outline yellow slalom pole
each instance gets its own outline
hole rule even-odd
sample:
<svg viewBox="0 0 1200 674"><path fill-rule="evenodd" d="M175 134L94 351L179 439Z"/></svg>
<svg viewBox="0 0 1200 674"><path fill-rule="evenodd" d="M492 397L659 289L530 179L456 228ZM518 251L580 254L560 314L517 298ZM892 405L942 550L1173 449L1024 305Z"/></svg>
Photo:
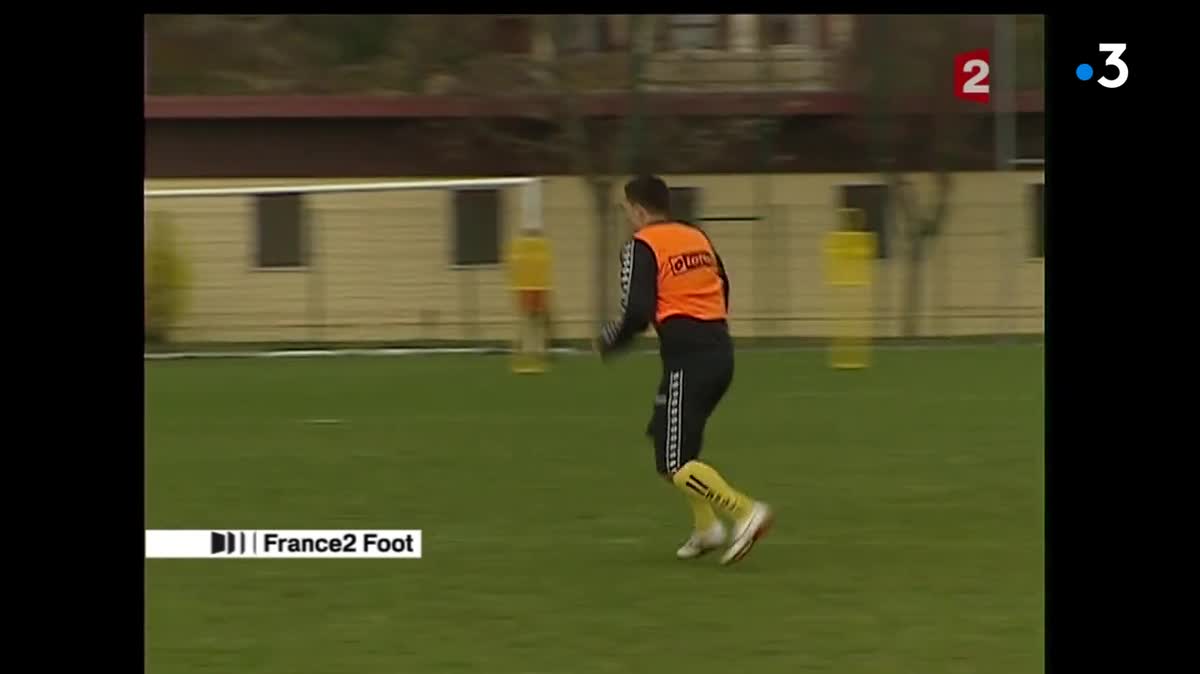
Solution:
<svg viewBox="0 0 1200 674"><path fill-rule="evenodd" d="M824 252L826 263L826 282L830 290L832 322L829 345L830 366L836 369L863 369L869 366L873 326L872 295L872 271L876 250L875 234L865 230L864 212L860 209L838 209L839 230L831 232L826 236Z"/></svg>
<svg viewBox="0 0 1200 674"><path fill-rule="evenodd" d="M513 240L509 257L510 274L517 311L512 360L512 372L523 374L545 372L548 366L548 336L547 332L550 286L550 249L548 240L539 234L523 234Z"/></svg>

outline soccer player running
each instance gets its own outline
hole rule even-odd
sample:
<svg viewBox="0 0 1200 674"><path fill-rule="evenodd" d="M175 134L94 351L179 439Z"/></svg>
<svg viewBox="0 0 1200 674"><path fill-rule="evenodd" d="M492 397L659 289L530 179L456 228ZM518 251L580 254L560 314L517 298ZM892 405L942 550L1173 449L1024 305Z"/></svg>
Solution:
<svg viewBox="0 0 1200 674"><path fill-rule="evenodd" d="M770 507L734 489L713 467L699 460L705 424L733 380L733 347L727 324L729 282L723 263L706 234L696 226L670 218L669 189L659 177L642 176L625 184L623 207L635 232L621 253L621 319L604 325L597 346L603 359L618 353L653 322L659 338L662 374L646 434L653 438L657 471L685 494L692 508L694 532L676 553L680 559L692 559L730 543L720 562L725 565L742 559L769 529L774 518ZM732 538L712 507L716 505L733 520Z"/></svg>

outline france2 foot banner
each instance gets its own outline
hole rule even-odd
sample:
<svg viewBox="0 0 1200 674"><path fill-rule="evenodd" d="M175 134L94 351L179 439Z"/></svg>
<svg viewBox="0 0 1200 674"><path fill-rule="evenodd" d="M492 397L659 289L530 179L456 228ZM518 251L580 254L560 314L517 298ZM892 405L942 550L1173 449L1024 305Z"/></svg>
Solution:
<svg viewBox="0 0 1200 674"><path fill-rule="evenodd" d="M145 558L150 559L191 559L290 558L321 559L344 558L371 559L419 559L422 555L422 530L206 530L146 530L145 535Z"/></svg>

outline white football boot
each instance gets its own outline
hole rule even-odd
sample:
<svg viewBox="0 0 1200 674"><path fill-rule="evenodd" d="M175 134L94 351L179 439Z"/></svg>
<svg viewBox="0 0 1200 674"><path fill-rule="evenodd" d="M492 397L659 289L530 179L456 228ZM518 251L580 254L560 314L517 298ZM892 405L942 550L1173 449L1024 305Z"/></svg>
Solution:
<svg viewBox="0 0 1200 674"><path fill-rule="evenodd" d="M694 532L684 544L677 550L676 554L678 559L694 559L724 545L727 539L727 533L724 525L719 521L704 532Z"/></svg>
<svg viewBox="0 0 1200 674"><path fill-rule="evenodd" d="M720 560L722 565L727 565L740 560L746 556L753 547L755 542L767 534L773 522L774 516L770 507L766 503L755 502L749 515L735 525L733 542Z"/></svg>

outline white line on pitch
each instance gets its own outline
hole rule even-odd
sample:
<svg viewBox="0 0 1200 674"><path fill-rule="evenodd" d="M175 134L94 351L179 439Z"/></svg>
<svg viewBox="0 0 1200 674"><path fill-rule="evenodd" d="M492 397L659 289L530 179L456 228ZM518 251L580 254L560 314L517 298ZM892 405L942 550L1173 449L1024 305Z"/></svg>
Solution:
<svg viewBox="0 0 1200 674"><path fill-rule="evenodd" d="M777 394L782 398L893 398L902 397L912 400L920 400L933 402L954 401L981 402L1031 402L1040 398L1030 394L1001 395L989 394L944 392L932 393L916 391L873 389L853 389L844 391L794 391Z"/></svg>
<svg viewBox="0 0 1200 674"><path fill-rule="evenodd" d="M425 540L431 548L440 544L523 547L562 546L574 547L597 546L629 546L651 544L650 539L637 537L576 537L566 538L549 534L543 538L519 537L473 537L439 536L434 532L428 532ZM1012 544L981 540L974 541L968 540L941 541L860 539L856 540L832 540L815 538L781 537L764 538L764 543L779 546L798 546L811 547L820 546L843 547L906 547L996 549L1010 549ZM661 542L652 542L656 545Z"/></svg>

